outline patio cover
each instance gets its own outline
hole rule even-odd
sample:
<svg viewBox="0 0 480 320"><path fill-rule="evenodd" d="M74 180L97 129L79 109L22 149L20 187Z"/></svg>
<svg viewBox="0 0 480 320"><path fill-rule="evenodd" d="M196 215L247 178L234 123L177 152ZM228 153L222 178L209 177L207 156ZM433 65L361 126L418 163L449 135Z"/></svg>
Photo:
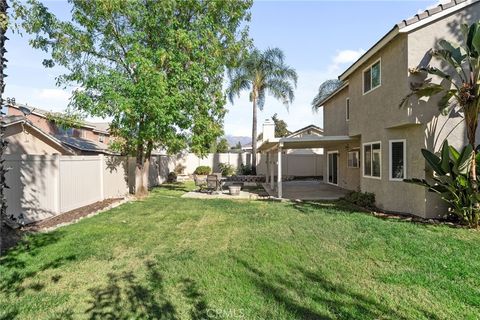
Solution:
<svg viewBox="0 0 480 320"><path fill-rule="evenodd" d="M275 152L277 152L277 159L276 163L277 167L277 179L276 186L278 198L282 198L282 151L285 149L299 149L322 148L327 148L331 146L334 146L339 143L358 141L358 138L347 136L305 136L307 137L287 138L270 138L263 142L258 148L258 152L266 153L267 157L267 164L266 185L270 184L272 190L275 186L274 177L274 162L271 155Z"/></svg>
<svg viewBox="0 0 480 320"><path fill-rule="evenodd" d="M279 148L288 149L302 149L319 148L323 148L336 145L336 144L344 142L349 142L358 141L358 138L347 136L306 136L308 137L286 138L277 138L269 139L263 142L258 148L258 152L267 152L275 150Z"/></svg>

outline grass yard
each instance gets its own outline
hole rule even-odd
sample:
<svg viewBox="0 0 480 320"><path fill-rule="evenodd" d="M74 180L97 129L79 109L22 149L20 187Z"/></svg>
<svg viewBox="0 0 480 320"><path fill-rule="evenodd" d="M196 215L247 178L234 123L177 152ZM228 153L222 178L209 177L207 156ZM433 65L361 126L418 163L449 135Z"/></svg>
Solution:
<svg viewBox="0 0 480 320"><path fill-rule="evenodd" d="M178 198L188 186L177 185L155 189L146 200L129 203L50 233L33 235L1 259L0 274L0 319L354 319L476 319L480 317L480 232L381 219L353 211L343 203L300 204L259 201L202 200Z"/></svg>

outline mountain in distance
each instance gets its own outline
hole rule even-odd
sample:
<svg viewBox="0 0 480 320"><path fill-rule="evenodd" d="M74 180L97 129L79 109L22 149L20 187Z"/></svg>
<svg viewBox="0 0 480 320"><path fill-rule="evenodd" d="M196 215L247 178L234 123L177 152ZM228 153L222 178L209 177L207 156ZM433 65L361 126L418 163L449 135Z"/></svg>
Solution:
<svg viewBox="0 0 480 320"><path fill-rule="evenodd" d="M227 140L230 146L232 147L234 146L240 141L243 147L244 146L251 143L251 137L243 136L237 136L229 135L225 135L225 137Z"/></svg>

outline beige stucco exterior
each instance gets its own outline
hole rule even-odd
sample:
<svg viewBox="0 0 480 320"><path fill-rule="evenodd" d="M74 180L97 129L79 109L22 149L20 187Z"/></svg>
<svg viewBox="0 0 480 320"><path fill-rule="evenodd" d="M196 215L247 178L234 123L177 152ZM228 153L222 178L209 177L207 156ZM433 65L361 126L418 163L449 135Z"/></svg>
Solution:
<svg viewBox="0 0 480 320"><path fill-rule="evenodd" d="M466 144L465 128L460 118L453 118L440 115L437 104L438 99L416 101L412 100L407 107L399 108L400 101L410 92L410 83L420 80L408 73L409 67L429 64L446 70L443 66L430 58L429 51L441 39L459 42L459 23L470 23L480 20L480 3L477 2L457 12L443 17L433 22L421 25L417 28L412 28L407 32L400 32L385 45L349 74L345 80L348 84L342 89L338 91L323 104L325 137L346 134L352 137L358 137L360 141L361 166L357 173L346 167L346 152L351 146L340 145L325 150L325 154L333 150L339 150L339 186L348 189L375 193L377 206L387 211L409 213L424 217L443 216L446 212L446 207L436 195L426 192L424 188L401 181L391 181L389 174L389 141L401 139L406 142L406 178L424 178L430 175L420 151L423 147L437 152L445 138L455 146L460 147ZM364 177L362 171L364 162L362 149L363 143L381 142L381 178ZM367 93L363 94L363 71L378 60L381 64L381 86ZM350 120L346 120L346 97L350 99ZM328 164L325 160L325 172Z"/></svg>
<svg viewBox="0 0 480 320"><path fill-rule="evenodd" d="M37 130L28 125L20 123L17 123L7 127L5 133L7 138L8 144L6 151L6 154L13 155L22 155L26 154L31 155L48 155L59 154L68 155L72 154L58 142L52 140Z"/></svg>

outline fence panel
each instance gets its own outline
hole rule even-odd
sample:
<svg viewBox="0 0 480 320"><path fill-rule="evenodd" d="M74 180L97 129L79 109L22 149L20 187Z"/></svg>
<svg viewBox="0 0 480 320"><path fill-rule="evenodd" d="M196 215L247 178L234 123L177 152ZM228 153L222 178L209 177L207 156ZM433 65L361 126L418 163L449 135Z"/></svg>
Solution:
<svg viewBox="0 0 480 320"><path fill-rule="evenodd" d="M101 183L101 176L103 176L103 172L100 160L104 160L99 156L62 156L60 160L60 211L65 212L77 208L102 200L102 195L103 191Z"/></svg>
<svg viewBox="0 0 480 320"><path fill-rule="evenodd" d="M6 182L9 187L6 191L7 211L7 216L13 216L17 218L21 215L26 223L44 219L58 214L60 210L57 196L58 194L58 162L59 156L45 155L46 156L34 155L5 155L5 161L6 167L11 169L6 173Z"/></svg>
<svg viewBox="0 0 480 320"><path fill-rule="evenodd" d="M124 196L129 193L128 178L128 161L127 157L113 156L104 156L103 179L103 199L114 198L119 198Z"/></svg>

